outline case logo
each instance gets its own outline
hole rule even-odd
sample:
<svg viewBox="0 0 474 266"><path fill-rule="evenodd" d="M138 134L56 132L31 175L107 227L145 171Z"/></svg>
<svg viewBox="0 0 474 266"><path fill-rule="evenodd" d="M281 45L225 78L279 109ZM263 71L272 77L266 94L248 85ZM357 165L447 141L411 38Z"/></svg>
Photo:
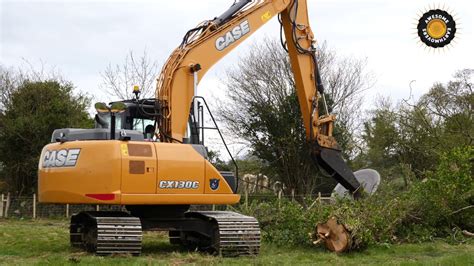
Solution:
<svg viewBox="0 0 474 266"><path fill-rule="evenodd" d="M217 179L210 179L210 186L211 190L217 190L219 187L219 181L221 180Z"/></svg>
<svg viewBox="0 0 474 266"><path fill-rule="evenodd" d="M76 164L79 157L80 151L80 149L62 149L60 150L54 150L52 151L46 150L44 154L43 161L43 165L42 163L43 168L67 167L74 167Z"/></svg>
<svg viewBox="0 0 474 266"><path fill-rule="evenodd" d="M224 35L216 39L215 45L217 50L221 51L228 47L230 45L238 40L243 36L250 32L249 21L245 20Z"/></svg>

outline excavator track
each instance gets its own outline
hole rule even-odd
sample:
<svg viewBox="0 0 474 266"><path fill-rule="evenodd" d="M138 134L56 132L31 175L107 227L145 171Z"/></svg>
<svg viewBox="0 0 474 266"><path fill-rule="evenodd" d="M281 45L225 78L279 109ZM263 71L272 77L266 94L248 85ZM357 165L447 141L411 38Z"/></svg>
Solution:
<svg viewBox="0 0 474 266"><path fill-rule="evenodd" d="M226 257L246 256L259 254L261 238L261 234L258 221L253 217L248 216L233 212L223 211L202 211L200 212L187 212L180 218L150 220L144 225L146 230L169 230L172 243L182 245L191 249L205 251ZM71 217L70 234L71 245L99 255L125 254L140 255L142 238L142 224L141 219L124 212L82 212Z"/></svg>
<svg viewBox="0 0 474 266"><path fill-rule="evenodd" d="M125 254L140 255L141 251L142 237L142 229L140 219L132 216L124 212L82 212L71 217L70 232L70 239L72 247L78 247L83 248L88 251L103 256L115 254Z"/></svg>
<svg viewBox="0 0 474 266"><path fill-rule="evenodd" d="M226 211L201 211L199 212L191 212L187 213L187 216L198 217L202 219L206 219L215 223L215 228L212 240L212 248L216 253L225 257L229 257L251 255L258 255L260 248L261 234L258 221L253 217L243 215L238 213Z"/></svg>

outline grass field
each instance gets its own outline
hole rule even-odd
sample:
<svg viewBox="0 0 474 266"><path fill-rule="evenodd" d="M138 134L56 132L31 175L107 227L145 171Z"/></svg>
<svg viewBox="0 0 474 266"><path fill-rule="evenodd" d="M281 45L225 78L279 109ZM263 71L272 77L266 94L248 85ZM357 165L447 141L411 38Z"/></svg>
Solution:
<svg viewBox="0 0 474 266"><path fill-rule="evenodd" d="M0 264L16 265L33 264L46 264L63 265L67 264L132 265L148 265L152 264L167 265L215 265L219 264L228 265L266 265L270 264L285 265L306 265L310 264L335 265L474 265L474 242L452 245L439 241L431 243L382 246L372 247L362 252L340 255L333 254L318 248L277 247L267 243L262 244L261 254L256 257L234 258L221 258L193 252L183 251L176 247L168 244L167 236L161 233L144 233L143 255L139 257L124 256L102 257L93 256L79 250L70 248L68 241L68 225L66 221L50 220L25 221L17 220L0 220Z"/></svg>

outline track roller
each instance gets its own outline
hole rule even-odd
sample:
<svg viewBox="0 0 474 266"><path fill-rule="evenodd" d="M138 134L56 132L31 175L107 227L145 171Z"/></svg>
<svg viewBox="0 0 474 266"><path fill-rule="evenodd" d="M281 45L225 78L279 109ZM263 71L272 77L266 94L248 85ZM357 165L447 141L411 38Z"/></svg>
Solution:
<svg viewBox="0 0 474 266"><path fill-rule="evenodd" d="M140 255L141 251L142 237L142 231L140 219L123 212L82 212L71 217L70 232L70 242L73 247L79 247L98 255L127 254Z"/></svg>
<svg viewBox="0 0 474 266"><path fill-rule="evenodd" d="M206 250L222 256L229 257L249 255L259 255L261 235L258 221L253 217L247 216L233 212L223 211L203 211L201 212L189 212L185 215L188 217L194 217L208 221L212 229L210 232L210 240L208 245L203 242L196 243L198 248L202 250ZM185 239L191 235L189 234L184 234L183 243L190 243L189 239Z"/></svg>

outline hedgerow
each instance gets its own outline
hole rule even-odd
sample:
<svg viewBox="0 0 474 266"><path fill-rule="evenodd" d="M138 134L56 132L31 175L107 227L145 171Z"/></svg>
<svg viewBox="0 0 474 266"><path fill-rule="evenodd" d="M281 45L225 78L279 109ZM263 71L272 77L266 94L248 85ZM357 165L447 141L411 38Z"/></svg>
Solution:
<svg viewBox="0 0 474 266"><path fill-rule="evenodd" d="M369 245L381 243L421 242L430 240L434 237L448 237L462 230L474 231L474 186L473 169L474 147L465 147L456 149L443 155L436 171L426 173L426 179L412 184L407 190L402 190L388 183L383 184L375 195L357 201L339 200L334 204L321 205L317 203L310 208L305 208L297 202L288 200L261 202L255 201L247 206L241 206L239 211L256 217L260 222L264 241L270 242L279 245L312 245L308 234L314 232L316 224L325 222L332 217L336 217L339 223L344 225L350 233L353 240L351 249L355 250L364 248Z"/></svg>

